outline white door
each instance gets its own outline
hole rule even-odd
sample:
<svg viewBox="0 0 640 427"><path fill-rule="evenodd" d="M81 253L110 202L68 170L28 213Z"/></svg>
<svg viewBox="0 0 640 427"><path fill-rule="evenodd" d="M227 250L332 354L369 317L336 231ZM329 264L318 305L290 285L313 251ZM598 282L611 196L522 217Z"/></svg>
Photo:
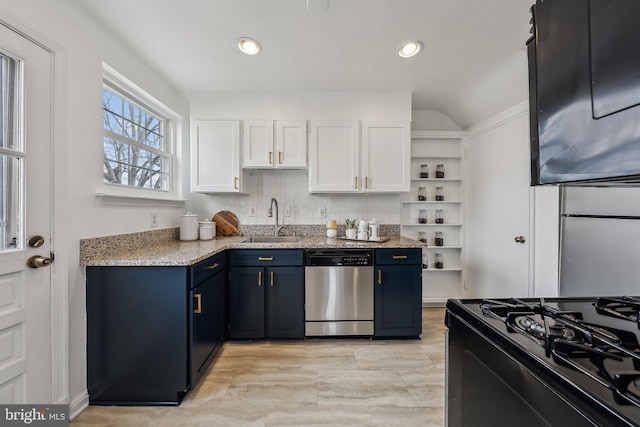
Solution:
<svg viewBox="0 0 640 427"><path fill-rule="evenodd" d="M50 53L0 23L0 255L0 403L50 403L52 399L51 382L52 371L51 342L51 270L48 265L40 268L29 268L25 265L30 257L41 256L44 265L51 256L51 75L52 59ZM42 239L28 239L32 236L41 236Z"/></svg>
<svg viewBox="0 0 640 427"><path fill-rule="evenodd" d="M529 293L530 196L529 177L529 140L528 115L524 114L504 124L472 138L469 142L467 150L466 245L466 271L463 297L526 297Z"/></svg>

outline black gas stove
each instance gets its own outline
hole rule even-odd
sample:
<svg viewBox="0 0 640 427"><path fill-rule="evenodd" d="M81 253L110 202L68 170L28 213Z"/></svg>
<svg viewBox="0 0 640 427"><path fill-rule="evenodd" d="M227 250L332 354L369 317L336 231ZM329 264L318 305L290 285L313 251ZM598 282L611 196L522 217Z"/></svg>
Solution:
<svg viewBox="0 0 640 427"><path fill-rule="evenodd" d="M600 297L591 298L450 300L447 304L446 324L448 328L447 343L447 418L449 426L583 426L640 426L640 297Z"/></svg>

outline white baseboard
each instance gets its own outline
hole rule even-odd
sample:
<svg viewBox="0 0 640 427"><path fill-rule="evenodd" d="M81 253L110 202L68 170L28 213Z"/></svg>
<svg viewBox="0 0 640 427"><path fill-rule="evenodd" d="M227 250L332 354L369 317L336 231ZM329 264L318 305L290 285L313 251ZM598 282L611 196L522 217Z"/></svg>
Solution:
<svg viewBox="0 0 640 427"><path fill-rule="evenodd" d="M85 390L84 392L74 398L70 401L69 414L71 421L84 410L88 407L89 403L89 399L88 392Z"/></svg>

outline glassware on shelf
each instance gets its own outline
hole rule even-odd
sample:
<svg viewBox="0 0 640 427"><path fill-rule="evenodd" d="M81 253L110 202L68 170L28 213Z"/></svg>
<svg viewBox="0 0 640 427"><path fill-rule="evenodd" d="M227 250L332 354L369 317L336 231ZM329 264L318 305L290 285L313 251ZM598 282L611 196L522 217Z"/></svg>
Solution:
<svg viewBox="0 0 640 427"><path fill-rule="evenodd" d="M434 267L437 269L442 269L444 268L443 255L440 253L436 253L434 256L435 260L434 263Z"/></svg>
<svg viewBox="0 0 640 427"><path fill-rule="evenodd" d="M427 195L425 187L419 187L418 192L418 201L426 201L427 199Z"/></svg>
<svg viewBox="0 0 640 427"><path fill-rule="evenodd" d="M422 224L426 224L427 222L427 213L426 209L419 209L418 214L418 223Z"/></svg>
<svg viewBox="0 0 640 427"><path fill-rule="evenodd" d="M423 254L422 257L422 269L427 269L428 267L428 259L427 254Z"/></svg>
<svg viewBox="0 0 640 427"><path fill-rule="evenodd" d="M441 209L437 209L435 212L435 223L438 224L444 224L444 217L443 210Z"/></svg>
<svg viewBox="0 0 640 427"><path fill-rule="evenodd" d="M437 231L435 232L435 236L434 243L435 241L435 246L444 246L444 242L443 233L439 231Z"/></svg>
<svg viewBox="0 0 640 427"><path fill-rule="evenodd" d="M424 243L427 244L427 233L424 231L420 231L418 235L418 239L419 241Z"/></svg>
<svg viewBox="0 0 640 427"><path fill-rule="evenodd" d="M436 178L443 178L445 177L445 173L444 164L437 164L436 169Z"/></svg>
<svg viewBox="0 0 640 427"><path fill-rule="evenodd" d="M444 201L444 192L443 187L436 187L435 196L435 200L438 201Z"/></svg>
<svg viewBox="0 0 640 427"><path fill-rule="evenodd" d="M428 169L428 165L426 164L421 164L420 169L420 178L428 178L429 176Z"/></svg>

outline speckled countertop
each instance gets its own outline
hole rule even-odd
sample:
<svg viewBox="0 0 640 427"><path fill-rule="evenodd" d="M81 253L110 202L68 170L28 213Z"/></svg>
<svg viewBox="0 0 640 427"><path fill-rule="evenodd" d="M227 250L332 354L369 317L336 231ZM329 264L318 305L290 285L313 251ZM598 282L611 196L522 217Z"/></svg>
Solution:
<svg viewBox="0 0 640 427"><path fill-rule="evenodd" d="M353 241L322 236L307 236L294 243L240 243L245 237L231 236L233 237L218 237L209 241L198 241L184 242L177 240L158 243L132 250L125 250L115 253L81 257L81 265L88 266L190 266L209 257L228 249L309 249L320 248L324 249L335 248L422 248L424 244L413 239L399 236L390 236L386 242Z"/></svg>

